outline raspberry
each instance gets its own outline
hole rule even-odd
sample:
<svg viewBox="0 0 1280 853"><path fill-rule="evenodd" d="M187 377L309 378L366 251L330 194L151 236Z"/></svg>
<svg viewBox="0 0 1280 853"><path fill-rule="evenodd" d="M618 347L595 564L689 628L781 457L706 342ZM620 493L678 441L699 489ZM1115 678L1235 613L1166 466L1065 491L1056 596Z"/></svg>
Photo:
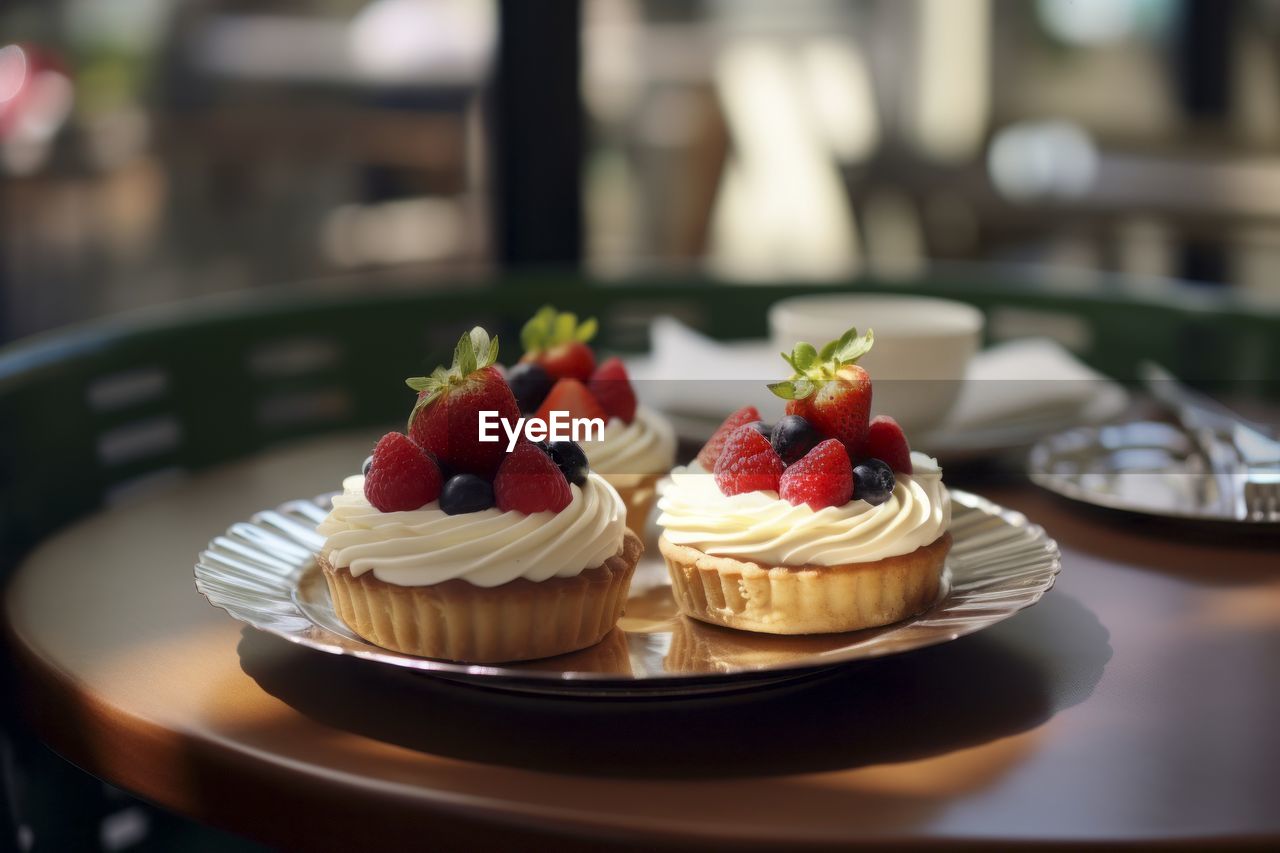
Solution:
<svg viewBox="0 0 1280 853"><path fill-rule="evenodd" d="M758 490L777 490L784 470L783 462L771 445L753 426L745 425L737 428L729 437L715 465L714 472L715 481L722 493L728 496Z"/></svg>
<svg viewBox="0 0 1280 853"><path fill-rule="evenodd" d="M569 505L572 499L572 494L568 481L548 454L526 439L521 439L515 448L506 457L499 468L493 484L496 505L500 510L521 512L527 514L546 511L559 512Z"/></svg>
<svg viewBox="0 0 1280 853"><path fill-rule="evenodd" d="M439 497L442 485L441 473L433 457L424 449L406 435L392 432L383 436L376 445L364 484L364 493L367 500L381 512L414 511Z"/></svg>
<svg viewBox="0 0 1280 853"><path fill-rule="evenodd" d="M846 504L852 497L854 488L853 474L848 454L843 444L837 439L828 439L821 442L798 461L788 467L781 477L779 492L781 498L794 505L806 504L813 510Z"/></svg>
<svg viewBox="0 0 1280 853"><path fill-rule="evenodd" d="M608 415L619 418L625 423L631 423L635 417L637 401L633 388L621 359L612 357L601 364L595 371L587 385L588 389Z"/></svg>
<svg viewBox="0 0 1280 853"><path fill-rule="evenodd" d="M761 417L757 409L753 406L746 406L733 413L724 421L699 452L696 459L703 469L709 472L714 470L717 460L729 437L737 428L750 423L761 421Z"/></svg>
<svg viewBox="0 0 1280 853"><path fill-rule="evenodd" d="M863 445L860 455L864 457L879 459L886 463L893 471L908 474L913 472L909 445L902 429L892 417L881 415L871 420L867 437Z"/></svg>

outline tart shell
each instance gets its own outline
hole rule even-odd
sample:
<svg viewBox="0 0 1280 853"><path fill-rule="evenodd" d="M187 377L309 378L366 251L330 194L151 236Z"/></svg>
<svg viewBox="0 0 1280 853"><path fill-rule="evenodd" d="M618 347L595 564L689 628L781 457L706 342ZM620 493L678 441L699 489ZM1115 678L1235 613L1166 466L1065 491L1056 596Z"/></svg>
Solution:
<svg viewBox="0 0 1280 853"><path fill-rule="evenodd" d="M843 632L891 624L924 611L938 599L945 559L951 547L951 534L945 533L935 541L908 554L867 562L820 566L767 566L730 557L709 555L694 547L674 544L664 536L659 539L659 549L667 565L675 597L682 613L701 621L742 630L774 634L811 634Z"/></svg>
<svg viewBox="0 0 1280 853"><path fill-rule="evenodd" d="M520 578L488 589L460 579L424 586L399 586L375 578L373 570L354 577L347 568L334 568L323 553L317 556L338 616L358 636L376 645L402 653L469 663L494 663L542 658L570 652L596 644L610 632L622 614L634 569L644 549L639 537L627 529L619 552L600 566L585 570L576 576L535 582Z"/></svg>

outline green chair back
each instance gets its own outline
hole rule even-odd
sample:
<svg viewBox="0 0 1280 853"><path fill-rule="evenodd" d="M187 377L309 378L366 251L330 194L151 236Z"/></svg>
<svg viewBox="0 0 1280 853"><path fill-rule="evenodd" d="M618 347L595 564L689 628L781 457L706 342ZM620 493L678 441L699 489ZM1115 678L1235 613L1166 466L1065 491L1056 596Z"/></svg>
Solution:
<svg viewBox="0 0 1280 853"><path fill-rule="evenodd" d="M1148 297L1107 281L1055 284L983 269L905 283L864 279L833 287L807 284L727 285L700 279L657 279L593 286L572 277L528 275L489 283L463 282L407 287L392 276L256 291L162 308L61 331L0 350L0 575L33 543L68 522L148 482L212 466L300 436L361 425L397 423L413 399L401 380L447 359L461 331L477 323L501 335L505 363L519 355L518 331L525 318L545 302L601 319L600 347L617 351L644 350L651 318L669 313L719 339L765 336L767 308L777 299L809 291L909 292L963 299L986 310L994 335L1011 328L1067 329L1082 358L1104 372L1127 381L1141 358L1153 357L1190 380L1230 377L1235 390L1275 396L1280 367L1280 311L1176 284Z"/></svg>

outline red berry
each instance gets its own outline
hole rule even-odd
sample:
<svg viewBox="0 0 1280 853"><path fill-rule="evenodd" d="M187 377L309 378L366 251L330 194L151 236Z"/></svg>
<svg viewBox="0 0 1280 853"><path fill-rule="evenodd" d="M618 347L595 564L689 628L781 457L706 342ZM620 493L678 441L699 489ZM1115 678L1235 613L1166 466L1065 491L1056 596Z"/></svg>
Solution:
<svg viewBox="0 0 1280 853"><path fill-rule="evenodd" d="M409 432L411 437L446 463L457 473L473 473L489 479L504 459L505 441L479 442L480 411L495 411L498 418L515 423L520 417L519 408L511 391L496 367L486 366L469 374L456 383L444 389L413 416ZM418 396L422 399L431 392L423 389ZM501 426L495 429L501 437Z"/></svg>
<svg viewBox="0 0 1280 853"><path fill-rule="evenodd" d="M502 375L494 365L498 352L498 342L478 326L463 335L455 349L453 363L449 369L438 368L429 376L411 378L405 382L420 394L409 420L409 435L457 473L473 473L486 478L491 478L504 456L504 445L501 441L479 442L480 411L494 411L499 419L515 422L520 416L518 405Z"/></svg>
<svg viewBox="0 0 1280 853"><path fill-rule="evenodd" d="M784 470L783 462L774 450L769 440L764 438L761 433L750 425L738 427L728 438L714 467L714 479L722 493L728 496L758 490L777 490Z"/></svg>
<svg viewBox="0 0 1280 853"><path fill-rule="evenodd" d="M913 470L910 455L910 447L902 429L894 418L882 415L876 417L870 422L867 437L858 455L863 458L874 458L882 460L895 472L912 474Z"/></svg>
<svg viewBox="0 0 1280 853"><path fill-rule="evenodd" d="M867 436L872 398L872 383L866 371L858 365L841 365L836 377L825 382L812 394L801 399L789 400L786 406L786 413L802 416L823 435L840 440L850 454L858 455Z"/></svg>
<svg viewBox="0 0 1280 853"><path fill-rule="evenodd" d="M572 499L572 494L568 481L549 455L526 439L521 439L516 446L506 457L499 468L493 483L495 502L500 510L521 512L526 514L545 511L558 512L568 506Z"/></svg>
<svg viewBox="0 0 1280 853"><path fill-rule="evenodd" d="M625 423L631 423L635 416L637 401L631 382L620 358L612 357L604 362L596 369L587 385L588 389L608 415L619 418Z"/></svg>
<svg viewBox="0 0 1280 853"><path fill-rule="evenodd" d="M583 383L575 379L565 379L558 380L534 416L550 424L552 410L567 412L570 418L598 418L604 422L609 417L600 404Z"/></svg>
<svg viewBox="0 0 1280 853"><path fill-rule="evenodd" d="M572 378L584 382L589 380L595 368L595 357L587 343L595 334L598 325L593 317L580 322L575 314L557 312L553 306L544 306L526 323L521 332L521 339L526 352L520 361L537 363L553 378Z"/></svg>
<svg viewBox="0 0 1280 853"><path fill-rule="evenodd" d="M806 504L813 510L843 505L852 499L854 484L850 458L843 444L835 439L827 439L820 443L799 460L788 467L781 477L779 491L781 498L794 505Z"/></svg>
<svg viewBox="0 0 1280 853"><path fill-rule="evenodd" d="M843 335L819 348L805 342L798 343L790 353L783 353L783 359L794 369L790 379L769 385L774 394L788 400L785 413L803 417L824 436L841 440L849 454L857 456L866 437L872 400L872 384L867 372L855 363L873 347L873 333L869 329L859 337L856 328L850 328Z"/></svg>
<svg viewBox="0 0 1280 853"><path fill-rule="evenodd" d="M441 492L442 478L438 465L428 452L404 434L392 432L383 436L376 445L364 484L364 493L367 500L381 512L390 512L415 510L436 499Z"/></svg>
<svg viewBox="0 0 1280 853"><path fill-rule="evenodd" d="M595 368L595 355L585 343L574 341L557 345L545 351L529 356L525 356L521 361L530 361L539 365L553 378L570 378L585 382L590 378Z"/></svg>
<svg viewBox="0 0 1280 853"><path fill-rule="evenodd" d="M725 419L708 441L699 452L697 456L697 461L702 468L709 472L714 470L718 458L730 435L740 427L751 423L761 421L761 417L757 409L753 406L746 406L735 412Z"/></svg>

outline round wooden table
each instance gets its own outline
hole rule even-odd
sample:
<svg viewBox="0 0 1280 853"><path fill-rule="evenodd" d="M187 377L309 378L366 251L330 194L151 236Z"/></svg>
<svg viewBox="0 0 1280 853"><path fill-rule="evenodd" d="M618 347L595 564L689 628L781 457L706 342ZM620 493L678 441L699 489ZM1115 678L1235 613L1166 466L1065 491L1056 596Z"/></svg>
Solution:
<svg viewBox="0 0 1280 853"><path fill-rule="evenodd" d="M646 701L569 700L511 696L318 653L247 629L204 601L192 585L193 558L211 537L262 507L331 490L370 447L372 432L288 447L169 486L97 514L47 540L22 563L7 589L5 612L30 722L55 750L90 772L179 813L270 843L312 848L553 842L565 849L619 840L639 845L769 844L846 846L858 842L988 847L993 842L1177 842L1191 840L1275 844L1280 836L1280 565L1274 543L1238 544L1081 511L1023 484L977 488L1045 525L1064 548L1064 568L1057 586L1038 606L975 636L917 653L862 664L799 686L717 699Z"/></svg>

